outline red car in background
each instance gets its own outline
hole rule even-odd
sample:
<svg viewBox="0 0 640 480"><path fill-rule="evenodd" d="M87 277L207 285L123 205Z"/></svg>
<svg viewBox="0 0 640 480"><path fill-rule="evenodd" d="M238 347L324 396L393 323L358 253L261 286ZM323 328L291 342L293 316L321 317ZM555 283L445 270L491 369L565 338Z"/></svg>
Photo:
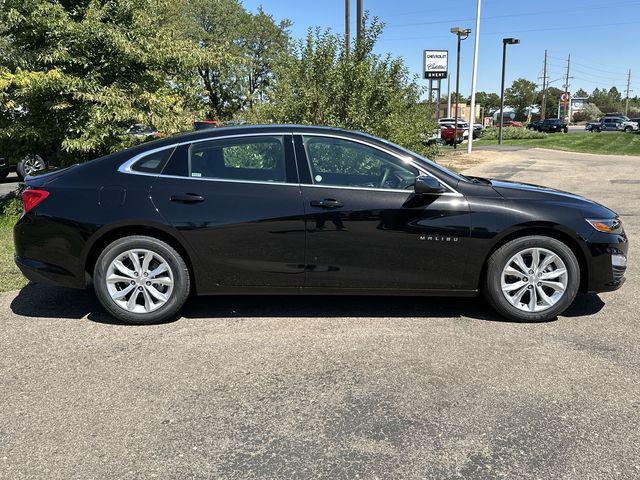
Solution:
<svg viewBox="0 0 640 480"><path fill-rule="evenodd" d="M515 127L520 128L524 127L523 123L518 121L512 120L504 120L502 124L503 127ZM499 123L498 125L495 126L499 126Z"/></svg>
<svg viewBox="0 0 640 480"><path fill-rule="evenodd" d="M454 145L455 129L453 126L441 126L440 132L440 136L444 143L448 145ZM457 139L456 143L461 143L464 139L464 130L458 127L457 134Z"/></svg>

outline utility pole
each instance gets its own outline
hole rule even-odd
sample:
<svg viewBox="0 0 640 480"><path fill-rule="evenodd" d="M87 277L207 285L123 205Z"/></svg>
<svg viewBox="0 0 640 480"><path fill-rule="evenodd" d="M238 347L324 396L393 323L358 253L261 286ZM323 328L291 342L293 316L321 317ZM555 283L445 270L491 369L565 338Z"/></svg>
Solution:
<svg viewBox="0 0 640 480"><path fill-rule="evenodd" d="M357 39L357 44L361 44L360 43L362 39L363 29L363 0L357 0L357 27L356 31Z"/></svg>
<svg viewBox="0 0 640 480"><path fill-rule="evenodd" d="M546 113L546 94L548 77L547 76L547 50L545 50L544 55L544 62L542 82L542 98L541 107L540 120L544 120Z"/></svg>
<svg viewBox="0 0 640 480"><path fill-rule="evenodd" d="M564 89L565 92L569 92L570 85L569 82L571 77L570 76L570 71L571 55L569 54L567 62L566 76L565 80ZM565 106L563 110L563 116L565 119L568 117L569 107L571 100L569 97L569 104L565 105Z"/></svg>
<svg viewBox="0 0 640 480"><path fill-rule="evenodd" d="M628 116L629 98L631 90L630 88L631 80L631 69L629 69L628 74L627 85L626 90L625 111L625 116Z"/></svg>
<svg viewBox="0 0 640 480"><path fill-rule="evenodd" d="M351 0L345 0L345 51L348 56L350 49L350 4Z"/></svg>
<svg viewBox="0 0 640 480"><path fill-rule="evenodd" d="M472 152L475 117L477 72L480 22L481 14L481 0L477 0L476 19L476 25L474 47L474 51L472 75L471 97L470 102L469 127L469 133L467 149L468 153Z"/></svg>

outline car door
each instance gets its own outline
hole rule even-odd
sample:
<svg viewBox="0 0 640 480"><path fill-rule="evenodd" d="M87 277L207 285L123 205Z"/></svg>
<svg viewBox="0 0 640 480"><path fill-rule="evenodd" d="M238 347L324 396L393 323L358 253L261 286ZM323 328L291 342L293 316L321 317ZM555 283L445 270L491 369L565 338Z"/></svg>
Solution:
<svg viewBox="0 0 640 480"><path fill-rule="evenodd" d="M307 270L304 286L314 288L419 290L456 288L461 280L467 253L463 242L471 230L468 204L463 196L450 189L441 194L418 195L413 192L414 179L421 171L407 159L381 147L353 138L309 134L296 137L296 148L305 213L307 237Z"/></svg>
<svg viewBox="0 0 640 480"><path fill-rule="evenodd" d="M208 288L247 286L264 287L301 287L303 283L305 238L302 200L297 176L291 135L280 133L213 138L178 146L162 173L153 184L151 191L152 200L165 220L178 230L196 253L208 273Z"/></svg>

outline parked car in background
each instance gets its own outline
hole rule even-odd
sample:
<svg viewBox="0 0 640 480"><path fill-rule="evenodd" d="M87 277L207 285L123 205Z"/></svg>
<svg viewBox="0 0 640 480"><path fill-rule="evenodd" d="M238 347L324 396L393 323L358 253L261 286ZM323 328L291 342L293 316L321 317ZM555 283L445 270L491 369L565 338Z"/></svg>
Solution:
<svg viewBox="0 0 640 480"><path fill-rule="evenodd" d="M568 124L561 119L555 118L549 118L542 121L537 127L537 131L549 133L554 133L561 132L568 133Z"/></svg>
<svg viewBox="0 0 640 480"><path fill-rule="evenodd" d="M131 136L136 138L143 139L161 138L167 135L161 132L160 132L155 128L151 126L142 124L135 124L130 127L125 131L124 135Z"/></svg>
<svg viewBox="0 0 640 480"><path fill-rule="evenodd" d="M640 128L640 116L639 118L630 118L629 121L633 122L638 124ZM640 129L636 131L640 132Z"/></svg>
<svg viewBox="0 0 640 480"><path fill-rule="evenodd" d="M445 144L450 145L454 145L454 138L457 138L455 143L460 143L467 139L468 139L468 134L465 138L464 131L460 128L458 128L456 137L456 129L452 126L441 126L440 131L440 137Z"/></svg>
<svg viewBox="0 0 640 480"><path fill-rule="evenodd" d="M526 126L527 129L537 131L539 126L542 122L541 120L536 120L538 121L533 121L528 123Z"/></svg>
<svg viewBox="0 0 640 480"><path fill-rule="evenodd" d="M615 117L605 116L598 122L591 122L586 124L585 129L592 132L613 131L621 131L630 132L639 130L639 123L628 120L628 117Z"/></svg>
<svg viewBox="0 0 640 480"><path fill-rule="evenodd" d="M521 128L525 125L522 122L513 120L505 119L502 124L503 127L514 127ZM495 125L499 127L499 124Z"/></svg>
<svg viewBox="0 0 640 480"><path fill-rule="evenodd" d="M463 132L463 136L464 140L467 140L469 135L469 127L468 123L459 118L457 122L457 128ZM447 118L442 118L437 121L442 126L449 126L453 127L456 122L455 118L445 117Z"/></svg>
<svg viewBox="0 0 640 480"><path fill-rule="evenodd" d="M450 296L474 296L482 292L498 313L514 321L550 321L569 307L579 291L599 292L616 290L624 283L629 242L617 213L583 197L535 185L459 175L415 153L369 134L322 127L283 125L207 129L146 143L89 162L26 179L27 189L22 192L24 212L14 227L15 262L29 280L83 289L91 286L105 310L121 321L137 324L156 323L174 318L190 295L316 294Z"/></svg>
<svg viewBox="0 0 640 480"><path fill-rule="evenodd" d="M49 167L48 157L42 153L30 153L18 158L9 156L5 157L0 157L0 180L4 180L8 176L10 172L16 172L19 180L21 181L27 176L34 175L45 170Z"/></svg>

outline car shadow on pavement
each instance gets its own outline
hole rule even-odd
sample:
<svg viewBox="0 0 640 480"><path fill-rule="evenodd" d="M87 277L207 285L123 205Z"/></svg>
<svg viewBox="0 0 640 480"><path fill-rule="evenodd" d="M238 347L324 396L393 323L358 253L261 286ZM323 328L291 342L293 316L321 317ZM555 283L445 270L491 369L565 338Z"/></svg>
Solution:
<svg viewBox="0 0 640 480"><path fill-rule="evenodd" d="M428 317L447 318L465 317L485 321L509 322L496 313L480 298L423 297L371 296L214 296L189 298L180 315L186 318L291 317L351 317L398 318L409 317L424 318ZM92 291L75 290L41 284L30 283L22 289L9 305L15 315L40 318L81 319L85 317L94 322L110 324L121 324L104 311ZM562 316L573 317L593 315L603 308L604 302L595 294L579 294L571 307Z"/></svg>

